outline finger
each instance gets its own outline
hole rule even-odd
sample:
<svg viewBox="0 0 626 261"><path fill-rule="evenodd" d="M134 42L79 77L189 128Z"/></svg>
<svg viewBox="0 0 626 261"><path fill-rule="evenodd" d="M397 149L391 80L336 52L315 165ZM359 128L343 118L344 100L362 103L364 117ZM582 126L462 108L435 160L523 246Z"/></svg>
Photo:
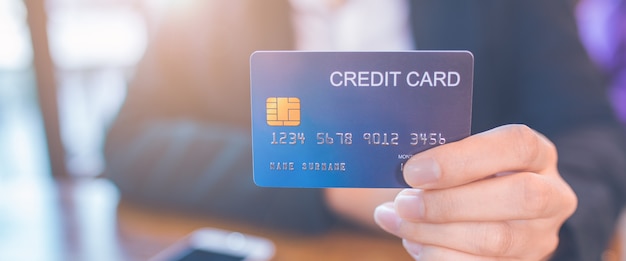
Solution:
<svg viewBox="0 0 626 261"><path fill-rule="evenodd" d="M523 125L508 125L474 135L462 140L437 147L415 155L404 165L404 177L406 182L413 187L433 189L438 188L447 188L469 183L495 174L509 171L542 173L551 168L556 168L557 153L554 145L542 135Z"/></svg>
<svg viewBox="0 0 626 261"><path fill-rule="evenodd" d="M537 260L552 253L558 244L557 229L548 221L542 220L540 221L485 222L472 222L440 224L401 222L399 228L397 236L424 245L428 245L451 249L477 256L514 257ZM546 230L550 231L549 236L544 235Z"/></svg>
<svg viewBox="0 0 626 261"><path fill-rule="evenodd" d="M437 246L427 245L423 245L407 240L403 240L403 245L407 251L415 260L420 261L456 261L460 260L467 261L508 261L518 260L520 259L501 257L493 257L479 256L462 252L455 250Z"/></svg>
<svg viewBox="0 0 626 261"><path fill-rule="evenodd" d="M551 220L545 220L497 222L469 222L438 224L409 222L401 219L389 205L382 205L376 211L376 221L386 231L399 237L418 244L406 249L415 257L426 258L419 246L434 246L478 256L511 257L517 257L526 260L539 260L553 252L558 243L558 226ZM418 259L422 260L441 260L439 259Z"/></svg>
<svg viewBox="0 0 626 261"><path fill-rule="evenodd" d="M471 221L497 221L559 217L564 220L575 208L575 199L571 197L568 188L562 185L555 179L532 173L518 173L510 175L483 180L465 185L443 190L434 190L406 189L398 193L394 201L394 206L401 218L412 221L420 221L432 223L437 223Z"/></svg>
<svg viewBox="0 0 626 261"><path fill-rule="evenodd" d="M550 219L489 222L464 222L439 224L412 222L401 219L390 204L385 204L378 207L375 212L375 220L385 231L404 239L424 245L436 246L457 251L480 256L507 256L528 257L525 259L537 260L552 253L558 244L558 226L555 221ZM412 251L413 255L421 255L419 251ZM415 246L414 250L419 248Z"/></svg>

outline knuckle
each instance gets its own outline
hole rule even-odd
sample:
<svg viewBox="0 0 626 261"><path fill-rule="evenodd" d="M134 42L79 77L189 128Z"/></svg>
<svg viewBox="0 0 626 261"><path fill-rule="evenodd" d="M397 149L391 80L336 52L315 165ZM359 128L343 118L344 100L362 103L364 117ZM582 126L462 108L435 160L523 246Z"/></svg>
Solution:
<svg viewBox="0 0 626 261"><path fill-rule="evenodd" d="M476 250L478 254L488 256L505 256L512 250L514 233L509 223L503 222L497 223L484 223L479 225L478 232L478 240L474 241L476 245Z"/></svg>
<svg viewBox="0 0 626 261"><path fill-rule="evenodd" d="M548 154L550 158L552 158L556 160L558 157L558 153L556 145L552 142L546 138L542 140L546 141L545 142L546 150L549 154Z"/></svg>
<svg viewBox="0 0 626 261"><path fill-rule="evenodd" d="M546 181L537 175L528 173L528 174L523 175L521 183L522 197L521 210L527 215L535 215L544 213L549 210L550 196L550 188Z"/></svg>
<svg viewBox="0 0 626 261"><path fill-rule="evenodd" d="M546 260L557 248L559 243L559 239L556 233L551 236L546 236L542 238L544 239L535 240L533 245L529 247L535 250L531 253L532 260Z"/></svg>
<svg viewBox="0 0 626 261"><path fill-rule="evenodd" d="M527 166L531 164L536 160L540 153L541 144L541 140L537 133L529 127L525 125L512 125L507 128L507 132L508 138L514 142L515 149L518 153L518 159L522 166Z"/></svg>
<svg viewBox="0 0 626 261"><path fill-rule="evenodd" d="M557 249L559 243L559 239L558 235L555 234L555 235L548 237L547 241L544 245L546 248L544 252L545 257L546 257Z"/></svg>
<svg viewBox="0 0 626 261"><path fill-rule="evenodd" d="M563 215L563 219L566 219L570 217L576 211L578 204L578 198L577 196L570 186L564 181L562 181L562 185L565 187L562 189L562 196L560 204L562 204L564 210L562 211Z"/></svg>
<svg viewBox="0 0 626 261"><path fill-rule="evenodd" d="M437 191L435 192L425 192L421 195L423 195L424 208L423 209L424 213L423 213L425 220L437 222L447 222L455 220L457 218L458 210L457 212L458 206L454 203L456 202L454 196L449 194L442 191Z"/></svg>
<svg viewBox="0 0 626 261"><path fill-rule="evenodd" d="M569 207L567 212L566 213L566 218L568 218L572 215L573 215L576 210L578 206L578 198L577 196L572 189L568 187L568 192L566 198L566 203Z"/></svg>

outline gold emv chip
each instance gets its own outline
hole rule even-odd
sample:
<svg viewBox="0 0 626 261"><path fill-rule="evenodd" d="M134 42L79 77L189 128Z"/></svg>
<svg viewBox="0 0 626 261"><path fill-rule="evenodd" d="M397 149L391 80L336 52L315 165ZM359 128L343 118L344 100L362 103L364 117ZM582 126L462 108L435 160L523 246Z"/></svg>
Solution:
<svg viewBox="0 0 626 261"><path fill-rule="evenodd" d="M270 126L300 126L300 99L293 97L271 97L266 100L267 120L267 124Z"/></svg>

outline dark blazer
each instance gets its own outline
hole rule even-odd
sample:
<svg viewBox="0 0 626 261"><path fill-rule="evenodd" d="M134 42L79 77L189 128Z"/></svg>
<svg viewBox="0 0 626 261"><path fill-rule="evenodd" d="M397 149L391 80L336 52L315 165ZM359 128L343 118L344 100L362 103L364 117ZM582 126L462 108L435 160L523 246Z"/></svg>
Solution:
<svg viewBox="0 0 626 261"><path fill-rule="evenodd" d="M249 55L256 50L293 49L293 36L287 1L245 1L198 1L197 6L185 12L172 12L158 28L129 88L127 99L109 134L106 146L107 175L115 182L126 197L159 207L173 207L237 219L262 225L309 233L324 231L336 221L324 202L321 190L257 188L252 182L249 125ZM605 83L591 63L578 39L573 12L574 0L464 0L411 0L411 19L417 48L424 50L471 50L475 57L475 74L472 128L474 133L509 123L523 123L543 133L556 143L559 153L559 170L579 196L579 208L561 230L561 242L554 260L600 260L601 253L607 246L617 217L623 205L626 188L626 151L623 131L615 120L605 96Z"/></svg>

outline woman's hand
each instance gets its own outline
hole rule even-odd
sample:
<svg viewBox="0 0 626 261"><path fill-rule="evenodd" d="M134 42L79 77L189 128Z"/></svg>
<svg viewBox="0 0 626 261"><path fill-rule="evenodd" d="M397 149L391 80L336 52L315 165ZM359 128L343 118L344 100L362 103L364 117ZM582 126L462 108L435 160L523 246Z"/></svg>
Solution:
<svg viewBox="0 0 626 261"><path fill-rule="evenodd" d="M375 219L378 225L388 232L402 238L406 249L416 260L540 260L549 258L558 244L558 232L563 223L576 210L577 198L567 183L561 178L557 168L557 154L555 146L544 136L523 125L507 125L423 152L412 157L405 166L404 177L407 183L414 188L404 190L397 195L394 202L380 205L375 211Z"/></svg>

